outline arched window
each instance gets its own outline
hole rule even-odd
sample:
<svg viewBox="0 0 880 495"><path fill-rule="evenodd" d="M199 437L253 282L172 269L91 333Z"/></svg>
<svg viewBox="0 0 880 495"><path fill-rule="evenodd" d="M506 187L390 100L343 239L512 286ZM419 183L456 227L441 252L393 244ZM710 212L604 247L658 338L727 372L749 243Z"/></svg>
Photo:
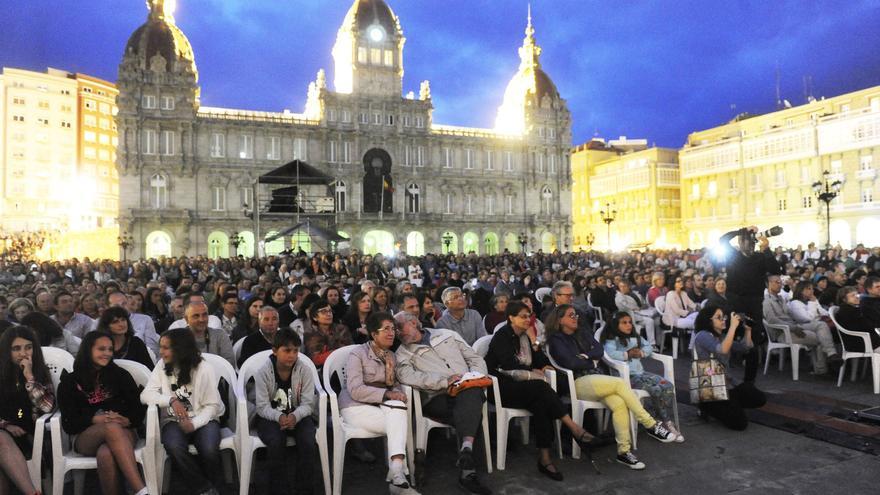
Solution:
<svg viewBox="0 0 880 495"><path fill-rule="evenodd" d="M334 189L335 207L337 212L342 212L346 211L347 207L346 196L346 184L340 180L336 180L332 185Z"/></svg>
<svg viewBox="0 0 880 495"><path fill-rule="evenodd" d="M543 209L545 214L549 215L551 214L552 192L549 186L544 186L541 192Z"/></svg>
<svg viewBox="0 0 880 495"><path fill-rule="evenodd" d="M165 176L160 174L156 174L151 177L150 183L151 195L152 195L150 203L156 209L162 209L167 208L168 199L167 184L167 180Z"/></svg>
<svg viewBox="0 0 880 495"><path fill-rule="evenodd" d="M420 213L420 189L419 185L415 183L412 183L407 186L406 190L407 200L407 213Z"/></svg>

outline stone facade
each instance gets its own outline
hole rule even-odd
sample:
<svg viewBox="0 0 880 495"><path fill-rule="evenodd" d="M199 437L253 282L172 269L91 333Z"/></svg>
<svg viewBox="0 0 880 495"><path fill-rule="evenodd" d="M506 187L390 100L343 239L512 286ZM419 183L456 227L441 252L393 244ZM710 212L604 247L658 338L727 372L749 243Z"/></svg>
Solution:
<svg viewBox="0 0 880 495"><path fill-rule="evenodd" d="M335 228L352 238L352 246L369 252L403 250L413 254L444 251L443 235L451 233L450 251L496 252L517 249L520 232L529 235L529 250L563 248L571 243L570 141L572 119L550 78L541 69L530 17L520 54L521 66L508 87L495 130L440 125L433 121L430 83L423 81L418 95L402 93L404 35L397 17L382 0L356 0L346 15L332 51L335 63L334 90L328 89L323 69L309 87L305 112L259 112L200 106L198 74L192 49L161 0L151 0L148 21L130 37L119 70L118 125L119 131L120 225L135 238L134 256L205 254L224 257L236 252L228 245L234 232L244 239L237 253L254 254L254 239L292 225L292 219L263 219L259 224L244 214L253 209L255 191L259 200L272 194L265 184L253 189L257 177L297 158L338 179L325 193L336 198ZM378 153L391 160L384 164L385 200L379 200L383 184L367 157ZM265 246L268 253L303 242L296 236Z"/></svg>

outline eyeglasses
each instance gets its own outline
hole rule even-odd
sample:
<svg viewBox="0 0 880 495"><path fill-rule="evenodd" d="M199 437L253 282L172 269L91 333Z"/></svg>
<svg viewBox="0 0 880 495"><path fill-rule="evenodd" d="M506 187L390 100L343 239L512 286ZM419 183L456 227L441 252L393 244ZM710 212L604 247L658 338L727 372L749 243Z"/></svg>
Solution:
<svg viewBox="0 0 880 495"><path fill-rule="evenodd" d="M394 333L396 328L392 325L386 325L379 328L378 332L390 333Z"/></svg>
<svg viewBox="0 0 880 495"><path fill-rule="evenodd" d="M557 293L557 296L564 297L572 297L573 295L573 293Z"/></svg>
<svg viewBox="0 0 880 495"><path fill-rule="evenodd" d="M332 314L333 312L331 308L327 307L326 307L318 310L317 311L318 314Z"/></svg>
<svg viewBox="0 0 880 495"><path fill-rule="evenodd" d="M575 313L566 313L565 316L566 317L574 319L578 319L579 318L579 314Z"/></svg>
<svg viewBox="0 0 880 495"><path fill-rule="evenodd" d="M727 321L728 319L728 317L724 315L720 316L713 316L711 319L719 321Z"/></svg>

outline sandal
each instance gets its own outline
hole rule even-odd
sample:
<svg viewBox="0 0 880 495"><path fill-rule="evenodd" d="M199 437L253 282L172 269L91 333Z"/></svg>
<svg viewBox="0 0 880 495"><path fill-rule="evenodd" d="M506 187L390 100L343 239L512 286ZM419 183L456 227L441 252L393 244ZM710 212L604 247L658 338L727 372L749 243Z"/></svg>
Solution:
<svg viewBox="0 0 880 495"><path fill-rule="evenodd" d="M548 464L542 464L539 459L537 465L539 472L547 477L556 481L563 481L563 477L562 473L558 471L556 467L552 462ZM554 470L552 471L548 469L551 465Z"/></svg>

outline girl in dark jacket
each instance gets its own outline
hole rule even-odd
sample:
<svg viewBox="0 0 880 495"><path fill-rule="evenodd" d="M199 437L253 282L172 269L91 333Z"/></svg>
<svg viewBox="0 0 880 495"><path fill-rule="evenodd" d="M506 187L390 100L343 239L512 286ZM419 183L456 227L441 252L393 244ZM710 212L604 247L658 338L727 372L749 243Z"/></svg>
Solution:
<svg viewBox="0 0 880 495"><path fill-rule="evenodd" d="M553 370L545 355L532 344L526 333L529 327L531 312L526 305L518 301L508 303L506 311L508 323L493 335L485 360L490 373L497 377L504 407L526 409L534 415L532 419L536 436L536 444L539 450L538 468L539 472L556 481L563 481L563 476L553 463L550 454L554 431L554 421L559 420L570 430L573 437L586 451L597 444L590 444L595 439L568 415L565 407L555 392L544 379L544 370Z"/></svg>
<svg viewBox="0 0 880 495"><path fill-rule="evenodd" d="M134 334L128 311L120 307L109 307L104 312L98 322L97 330L109 335L113 341L113 358L131 360L144 365L149 369L153 368L155 364L142 340Z"/></svg>
<svg viewBox="0 0 880 495"><path fill-rule="evenodd" d="M145 408L139 401L139 389L130 374L113 363L113 340L109 335L97 331L86 334L75 360L73 372L62 374L59 390L59 404L62 416L62 426L69 435L75 435L74 448L79 454L97 457L98 476L102 492L106 495L121 493L120 473L137 495L147 494L144 481L139 473L134 453L134 446L137 439L136 428L143 423Z"/></svg>
<svg viewBox="0 0 880 495"><path fill-rule="evenodd" d="M0 493L8 493L10 484L26 495L38 493L31 481L25 457L32 451L31 440L37 417L54 409L55 399L50 374L44 362L40 346L32 330L23 326L14 326L6 330L0 339Z"/></svg>

